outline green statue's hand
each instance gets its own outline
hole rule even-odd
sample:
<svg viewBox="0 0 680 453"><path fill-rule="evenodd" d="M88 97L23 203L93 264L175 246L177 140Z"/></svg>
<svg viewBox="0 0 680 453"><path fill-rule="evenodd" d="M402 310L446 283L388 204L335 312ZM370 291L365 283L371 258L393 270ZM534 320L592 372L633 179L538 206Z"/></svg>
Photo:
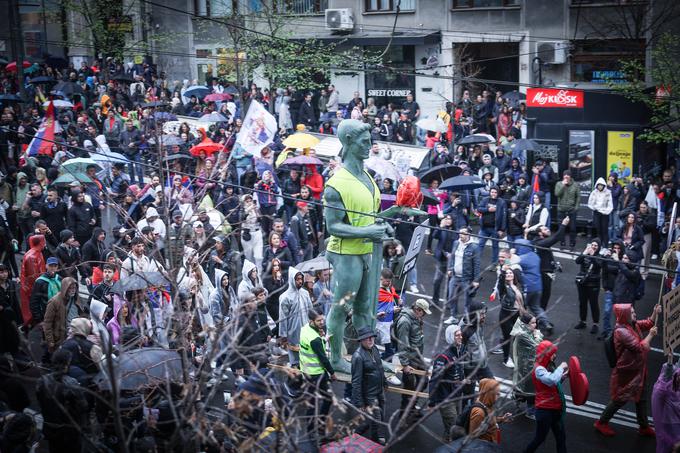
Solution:
<svg viewBox="0 0 680 453"><path fill-rule="evenodd" d="M387 236L387 232L392 229L388 224L385 223L381 224L376 224L367 226L362 228L362 232L365 236L375 242L381 241Z"/></svg>

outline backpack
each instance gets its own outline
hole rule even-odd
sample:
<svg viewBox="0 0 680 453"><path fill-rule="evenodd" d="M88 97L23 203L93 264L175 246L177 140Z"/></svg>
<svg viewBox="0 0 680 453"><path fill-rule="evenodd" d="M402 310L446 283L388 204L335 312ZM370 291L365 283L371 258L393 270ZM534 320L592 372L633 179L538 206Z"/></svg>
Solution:
<svg viewBox="0 0 680 453"><path fill-rule="evenodd" d="M466 406L456 420L456 425L463 428L467 434L469 434L470 424L470 417L472 409L475 407L481 408L484 412L485 418L488 417L488 411L486 407L482 404L478 402L475 402Z"/></svg>
<svg viewBox="0 0 680 453"><path fill-rule="evenodd" d="M610 368L615 368L617 360L616 352L614 344L614 330L604 339L603 345L604 343L604 349L606 358Z"/></svg>

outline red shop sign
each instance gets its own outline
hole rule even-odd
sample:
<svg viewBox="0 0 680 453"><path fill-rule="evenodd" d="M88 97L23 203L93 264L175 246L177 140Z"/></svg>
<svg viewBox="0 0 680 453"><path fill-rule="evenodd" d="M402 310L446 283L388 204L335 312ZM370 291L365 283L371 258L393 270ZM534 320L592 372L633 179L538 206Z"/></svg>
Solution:
<svg viewBox="0 0 680 453"><path fill-rule="evenodd" d="M584 92L579 90L554 89L544 88L527 88L527 107L552 108L583 108L584 104Z"/></svg>

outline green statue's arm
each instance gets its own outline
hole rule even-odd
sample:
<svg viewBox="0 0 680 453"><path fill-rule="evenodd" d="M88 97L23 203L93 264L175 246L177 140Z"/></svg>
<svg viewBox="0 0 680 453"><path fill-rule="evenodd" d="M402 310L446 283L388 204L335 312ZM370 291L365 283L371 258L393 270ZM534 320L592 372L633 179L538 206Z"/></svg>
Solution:
<svg viewBox="0 0 680 453"><path fill-rule="evenodd" d="M326 187L324 191L324 196L325 206L324 213L327 229L330 234L337 237L350 239L355 238L367 238L373 241L381 241L384 237L386 232L390 226L386 224L375 224L367 226L354 226L345 222L345 208L340 195L336 190L331 187Z"/></svg>

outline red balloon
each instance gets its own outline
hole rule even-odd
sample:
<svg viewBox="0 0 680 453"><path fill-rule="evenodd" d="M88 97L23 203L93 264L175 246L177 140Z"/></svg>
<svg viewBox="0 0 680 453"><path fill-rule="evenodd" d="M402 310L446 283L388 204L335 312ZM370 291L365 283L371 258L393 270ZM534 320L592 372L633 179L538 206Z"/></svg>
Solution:
<svg viewBox="0 0 680 453"><path fill-rule="evenodd" d="M579 359L575 356L571 356L568 363L569 369L569 379L573 403L578 406L585 404L588 399L589 393L589 383L585 373L582 372Z"/></svg>
<svg viewBox="0 0 680 453"><path fill-rule="evenodd" d="M416 177L411 175L404 178L400 184L397 193L396 205L402 207L418 208L421 204L423 200L423 196L420 185L420 180Z"/></svg>

